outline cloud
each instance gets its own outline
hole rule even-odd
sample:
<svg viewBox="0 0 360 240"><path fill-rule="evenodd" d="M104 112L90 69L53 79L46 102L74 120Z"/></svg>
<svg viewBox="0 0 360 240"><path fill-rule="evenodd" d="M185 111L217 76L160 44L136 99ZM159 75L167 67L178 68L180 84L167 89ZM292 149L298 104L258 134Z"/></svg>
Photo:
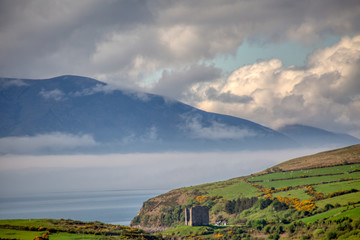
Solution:
<svg viewBox="0 0 360 240"><path fill-rule="evenodd" d="M20 79L1 79L0 83L2 88L12 87L13 86L18 87L27 86L28 84L22 80Z"/></svg>
<svg viewBox="0 0 360 240"><path fill-rule="evenodd" d="M283 68L281 60L276 59L259 62L241 67L232 73L227 79L204 86L204 91L198 93L198 99L202 99L196 105L202 109L209 111L214 111L246 118L273 127L278 127L284 124L295 123L300 123L327 128L334 131L344 131L359 136L357 132L360 127L360 107L360 83L359 79L360 73L360 36L351 37L345 37L332 46L318 50L308 57L306 65L300 69L293 66ZM212 95L219 96L225 95L236 96L247 96L250 101L222 101Z"/></svg>
<svg viewBox="0 0 360 240"><path fill-rule="evenodd" d="M43 89L39 92L39 95L46 99L54 99L52 100L58 101L63 100L65 95L61 90L57 89L47 91Z"/></svg>
<svg viewBox="0 0 360 240"><path fill-rule="evenodd" d="M197 139L223 140L228 139L243 139L243 138L255 136L255 133L253 133L247 129L243 129L235 126L231 126L215 121L213 121L205 125L201 120L201 116L197 117L185 117L186 122L184 126L180 127L185 131L190 133L190 137Z"/></svg>
<svg viewBox="0 0 360 240"><path fill-rule="evenodd" d="M221 77L221 70L213 66L208 66L201 64L194 64L184 69L176 71L170 71L164 70L161 77L155 86L151 88L152 92L166 96L176 99L190 98L194 95L190 95L189 89L197 89L200 83L210 83L217 80Z"/></svg>
<svg viewBox="0 0 360 240"><path fill-rule="evenodd" d="M178 152L171 153L131 154L85 155L32 156L28 155L10 155L0 156L0 189L2 193L24 194L38 192L41 184L41 191L49 191L53 192L68 191L115 190L136 188L140 189L163 188L170 189L204 183L213 182L246 175L262 170L286 160L297 157L316 153L323 149L296 149L296 150L241 152L182 153Z"/></svg>
<svg viewBox="0 0 360 240"><path fill-rule="evenodd" d="M49 151L58 151L69 150L74 149L80 147L93 147L97 145L95 141L92 136L86 134L84 135L74 135L65 133L55 132L54 133L40 134L35 136L31 136L11 137L0 138L0 153L5 154L34 154L43 153Z"/></svg>
<svg viewBox="0 0 360 240"><path fill-rule="evenodd" d="M248 103L253 100L253 98L249 96L243 95L242 96L234 94L229 91L228 91L224 93L218 93L215 88L210 88L206 90L206 95L209 100L218 101L228 103Z"/></svg>
<svg viewBox="0 0 360 240"><path fill-rule="evenodd" d="M245 38L250 41L280 42L290 40L311 43L330 35L341 36L359 34L359 6L356 1L346 0L340 3L336 0L311 2L299 1L292 2L279 0L261 1L240 1L228 0L219 2L214 0L190 1L108 1L104 3L96 0L58 1L33 0L24 2L19 1L3 0L0 4L0 73L10 77L51 77L65 73L90 76L135 87L144 83L144 76L160 70L169 68L178 70L208 59L212 59L221 54L234 54Z"/></svg>

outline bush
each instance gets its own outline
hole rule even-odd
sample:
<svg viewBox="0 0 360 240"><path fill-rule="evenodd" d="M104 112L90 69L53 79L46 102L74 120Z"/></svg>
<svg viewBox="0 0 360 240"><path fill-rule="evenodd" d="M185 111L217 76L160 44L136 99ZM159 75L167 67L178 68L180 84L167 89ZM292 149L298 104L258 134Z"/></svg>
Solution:
<svg viewBox="0 0 360 240"><path fill-rule="evenodd" d="M268 236L268 239L271 239L278 240L280 237L281 236L277 233L273 234L272 234Z"/></svg>
<svg viewBox="0 0 360 240"><path fill-rule="evenodd" d="M288 208L288 206L284 203L281 202L276 199L275 199L272 204L272 205L276 211L278 211L287 210Z"/></svg>
<svg viewBox="0 0 360 240"><path fill-rule="evenodd" d="M327 239L336 239L337 235L337 233L333 231L331 231L327 232L326 236L327 234Z"/></svg>
<svg viewBox="0 0 360 240"><path fill-rule="evenodd" d="M317 229L313 232L313 236L316 237L321 236L319 235L324 234L324 230L322 229Z"/></svg>
<svg viewBox="0 0 360 240"><path fill-rule="evenodd" d="M327 211L331 209L335 207L331 204L326 204L324 208L325 208L326 212Z"/></svg>
<svg viewBox="0 0 360 240"><path fill-rule="evenodd" d="M265 225L264 232L265 233L270 233L271 227L272 226L267 225L266 227Z"/></svg>
<svg viewBox="0 0 360 240"><path fill-rule="evenodd" d="M294 233L296 228L295 229L295 225L293 223L289 225L288 224L288 229L290 233Z"/></svg>
<svg viewBox="0 0 360 240"><path fill-rule="evenodd" d="M257 203L255 204L258 205L260 209L264 209L268 207L272 202L272 200L270 199L259 199Z"/></svg>

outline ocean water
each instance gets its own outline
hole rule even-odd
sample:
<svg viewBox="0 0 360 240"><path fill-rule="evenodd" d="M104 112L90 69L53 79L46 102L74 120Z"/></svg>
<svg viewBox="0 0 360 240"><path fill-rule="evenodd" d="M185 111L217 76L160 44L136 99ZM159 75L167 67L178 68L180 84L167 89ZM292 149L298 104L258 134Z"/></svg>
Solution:
<svg viewBox="0 0 360 240"><path fill-rule="evenodd" d="M0 196L0 219L17 219L40 218L70 219L86 221L100 221L106 223L128 225L134 216L136 216L142 205L142 203L150 198L166 192L168 190L144 189L132 189L128 190L94 191L85 191L41 193L21 195L9 197L10 196Z"/></svg>

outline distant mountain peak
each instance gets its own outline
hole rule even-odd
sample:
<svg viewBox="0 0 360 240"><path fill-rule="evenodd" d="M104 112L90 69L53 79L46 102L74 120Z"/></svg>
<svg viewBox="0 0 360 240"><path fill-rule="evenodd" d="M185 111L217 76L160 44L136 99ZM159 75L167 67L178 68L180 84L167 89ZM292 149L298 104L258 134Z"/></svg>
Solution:
<svg viewBox="0 0 360 240"><path fill-rule="evenodd" d="M293 139L303 146L312 147L332 146L333 147L344 147L349 145L358 144L360 143L360 140L348 134L331 132L320 128L299 124L293 124L291 125L286 125L278 129L278 131L289 137Z"/></svg>

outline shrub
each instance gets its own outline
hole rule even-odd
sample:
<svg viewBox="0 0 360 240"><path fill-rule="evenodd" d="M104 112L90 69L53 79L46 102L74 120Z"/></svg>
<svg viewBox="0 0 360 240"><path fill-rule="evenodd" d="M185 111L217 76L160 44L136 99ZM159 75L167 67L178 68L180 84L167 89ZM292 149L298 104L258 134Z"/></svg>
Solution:
<svg viewBox="0 0 360 240"><path fill-rule="evenodd" d="M278 211L287 210L288 208L287 204L281 202L276 199L275 199L272 204L272 205L276 211Z"/></svg>
<svg viewBox="0 0 360 240"><path fill-rule="evenodd" d="M331 204L326 204L324 208L325 208L326 212L327 211L331 209L335 207Z"/></svg>
<svg viewBox="0 0 360 240"><path fill-rule="evenodd" d="M265 233L270 233L271 227L272 226L267 225L266 227L265 225L264 232Z"/></svg>
<svg viewBox="0 0 360 240"><path fill-rule="evenodd" d="M275 233L270 235L269 234L268 239L272 239L277 240L281 237L280 236L278 233Z"/></svg>
<svg viewBox="0 0 360 240"><path fill-rule="evenodd" d="M319 235L324 234L324 230L322 229L317 229L313 232L313 236L316 237L321 236Z"/></svg>
<svg viewBox="0 0 360 240"><path fill-rule="evenodd" d="M327 239L336 239L337 235L337 233L333 231L329 231L328 233L327 231L326 237L327 235Z"/></svg>
<svg viewBox="0 0 360 240"><path fill-rule="evenodd" d="M288 229L290 233L294 233L296 228L295 229L295 225L294 224L290 224L289 226L288 224Z"/></svg>

